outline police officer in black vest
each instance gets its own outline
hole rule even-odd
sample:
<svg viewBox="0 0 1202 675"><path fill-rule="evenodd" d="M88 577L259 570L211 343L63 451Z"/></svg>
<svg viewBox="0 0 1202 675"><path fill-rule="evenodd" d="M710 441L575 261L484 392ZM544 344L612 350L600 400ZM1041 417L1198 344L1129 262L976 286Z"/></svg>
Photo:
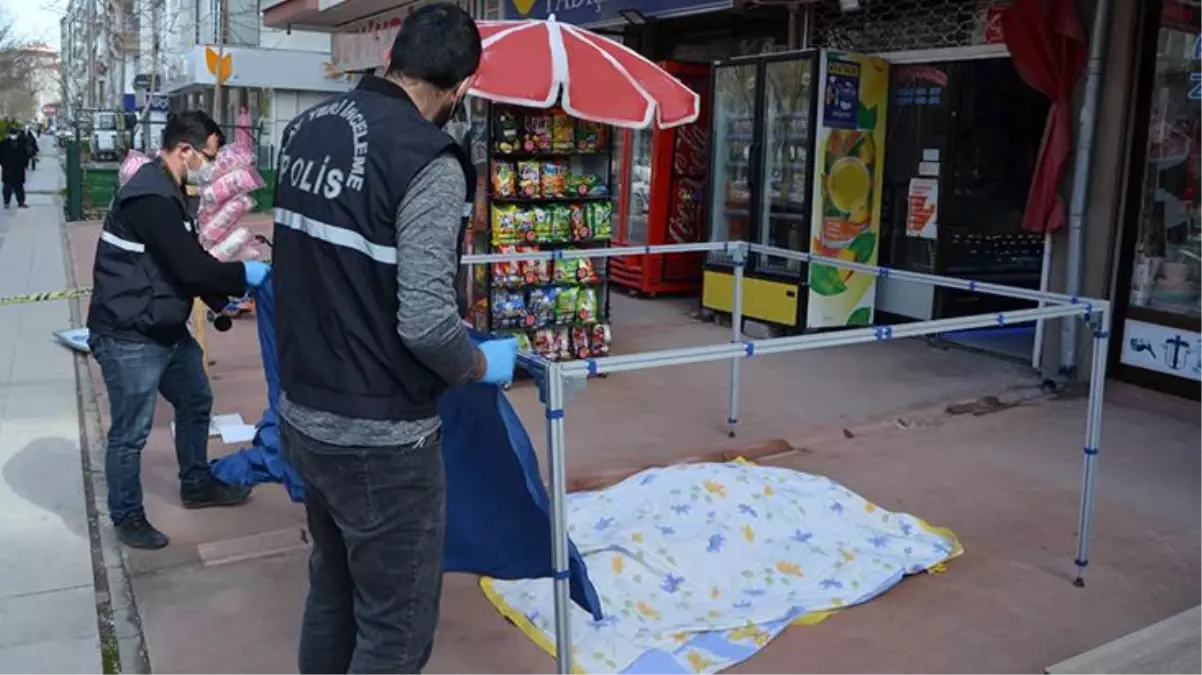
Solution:
<svg viewBox="0 0 1202 675"><path fill-rule="evenodd" d="M220 484L210 473L207 457L212 395L204 368L202 351L186 325L196 297L220 312L232 297L263 284L269 268L262 262L220 262L202 249L184 187L204 183L223 139L217 124L204 112L192 111L172 119L164 129L162 147L156 159L144 165L120 188L102 227L94 263L94 281L87 322L90 350L102 369L111 411L105 459L109 510L119 538L130 547L153 549L165 547L169 539L150 524L144 513L140 469L141 453L149 435L159 393L175 408L175 443L183 505L188 508L237 505L247 500L250 489Z"/></svg>
<svg viewBox="0 0 1202 675"><path fill-rule="evenodd" d="M474 347L458 315L455 283L465 204L471 204L476 175L462 149L442 128L467 93L481 58L481 38L472 18L455 4L437 3L419 8L406 19L387 58L384 77L366 76L355 90L302 112L285 131L276 184L273 269L281 379L281 435L286 458L305 480L308 525L313 544L309 590L301 636L300 673L419 672L429 657L438 616L445 523L445 493L437 399L448 386L473 382L501 385L511 380L517 349L514 340L496 340Z"/></svg>

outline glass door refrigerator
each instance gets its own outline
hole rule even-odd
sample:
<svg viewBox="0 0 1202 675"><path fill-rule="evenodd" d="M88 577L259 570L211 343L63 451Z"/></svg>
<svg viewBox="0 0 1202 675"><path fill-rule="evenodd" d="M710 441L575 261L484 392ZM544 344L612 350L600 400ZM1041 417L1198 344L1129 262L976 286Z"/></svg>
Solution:
<svg viewBox="0 0 1202 675"><path fill-rule="evenodd" d="M712 77L711 160L708 229L710 241L746 240L782 248L875 264L877 255L886 101L890 66L881 59L843 52L807 50L796 52L743 57L715 64ZM790 331L869 324L872 320L875 278L758 253L746 262L743 299L744 316ZM732 261L727 255L715 253L708 256L703 281L702 307L720 313L732 312L734 287Z"/></svg>
<svg viewBox="0 0 1202 675"><path fill-rule="evenodd" d="M627 130L616 133L614 184L620 186L616 193L618 204L614 241L615 246L662 245L703 241L705 234L705 184L709 175L709 103L710 65L665 62L658 64L701 96L700 116L695 123L670 129ZM613 258L610 267L611 282L648 297L663 293L696 293L701 283L703 256L699 254L673 254Z"/></svg>

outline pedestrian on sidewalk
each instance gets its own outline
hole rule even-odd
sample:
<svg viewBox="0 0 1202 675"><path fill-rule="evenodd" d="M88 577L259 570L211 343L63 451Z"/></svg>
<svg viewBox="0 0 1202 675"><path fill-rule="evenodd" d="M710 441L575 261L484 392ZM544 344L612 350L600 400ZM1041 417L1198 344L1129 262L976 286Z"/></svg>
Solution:
<svg viewBox="0 0 1202 675"><path fill-rule="evenodd" d="M455 283L465 204L471 204L476 173L460 145L441 129L467 93L482 56L481 37L471 17L455 4L440 2L420 7L406 18L391 48L384 77L366 76L355 89L300 114L285 131L276 187L273 268L282 395L279 404L283 452L304 482L308 528L313 545L298 660L300 673L419 673L430 656L439 611L445 529L445 482L437 401L447 386L475 382L499 385L511 381L518 347L512 339L472 345L457 311Z"/></svg>
<svg viewBox="0 0 1202 675"><path fill-rule="evenodd" d="M27 127L24 132L24 134L29 154L29 167L30 171L35 171L39 152L39 148L37 138L32 129Z"/></svg>
<svg viewBox="0 0 1202 675"><path fill-rule="evenodd" d="M9 127L7 137L0 141L0 182L2 182L2 189L4 208L8 209L15 194L19 208L27 208L24 186L26 179L26 169L29 163L29 155L28 144L22 128L12 123Z"/></svg>
<svg viewBox="0 0 1202 675"><path fill-rule="evenodd" d="M87 323L91 352L100 364L110 403L110 420L105 459L109 512L120 539L132 548L153 549L165 547L169 539L150 524L145 515L140 475L141 455L152 427L157 397L160 393L175 409L175 452L179 463L180 497L185 508L239 505L247 500L251 489L219 483L211 473L206 455L213 398L203 363L203 352L186 325L196 297L220 313L230 300L265 282L269 268L262 262L220 262L202 248L183 192L186 184L202 184L224 139L217 125L205 112L193 111L180 115L166 126L158 158L140 168L119 191L104 222L94 264L94 282Z"/></svg>

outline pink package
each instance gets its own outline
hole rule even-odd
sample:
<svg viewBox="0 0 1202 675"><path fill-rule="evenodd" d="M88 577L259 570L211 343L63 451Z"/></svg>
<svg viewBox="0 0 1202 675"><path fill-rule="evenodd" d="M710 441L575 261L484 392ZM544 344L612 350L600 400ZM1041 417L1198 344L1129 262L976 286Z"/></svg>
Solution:
<svg viewBox="0 0 1202 675"><path fill-rule="evenodd" d="M248 195L242 194L235 197L214 210L199 214L201 243L208 248L213 243L221 241L255 205L254 199Z"/></svg>
<svg viewBox="0 0 1202 675"><path fill-rule="evenodd" d="M235 196L244 193L248 193L263 187L264 181L255 169L247 167L233 170L215 178L212 182L201 189L200 208L206 211L223 204Z"/></svg>
<svg viewBox="0 0 1202 675"><path fill-rule="evenodd" d="M222 262L227 262L236 258L242 249L251 239L251 235L250 231L243 227L236 227L214 246L209 249L209 253Z"/></svg>
<svg viewBox="0 0 1202 675"><path fill-rule="evenodd" d="M151 161L149 157L138 151L134 150L130 150L119 168L118 175L118 185L123 186L142 166Z"/></svg>
<svg viewBox="0 0 1202 675"><path fill-rule="evenodd" d="M253 169L255 157L250 147L235 144L223 146L219 151L213 163L213 175L215 179L237 169L249 168Z"/></svg>

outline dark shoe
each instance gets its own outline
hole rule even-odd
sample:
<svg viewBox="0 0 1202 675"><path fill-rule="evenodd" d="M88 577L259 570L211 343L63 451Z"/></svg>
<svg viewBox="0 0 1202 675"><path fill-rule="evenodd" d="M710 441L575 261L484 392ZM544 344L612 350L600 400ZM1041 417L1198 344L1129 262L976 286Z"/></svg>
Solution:
<svg viewBox="0 0 1202 675"><path fill-rule="evenodd" d="M129 547L150 550L161 549L168 544L168 537L151 525L143 514L114 524L119 539Z"/></svg>
<svg viewBox="0 0 1202 675"><path fill-rule="evenodd" d="M251 493L251 488L243 486L233 486L214 481L204 487L196 490L181 490L181 501L186 509L196 509L212 507L234 506L246 503Z"/></svg>
<svg viewBox="0 0 1202 675"><path fill-rule="evenodd" d="M22 209L29 208L29 207L27 204L23 203L21 204L19 204L19 208L24 208Z"/></svg>

